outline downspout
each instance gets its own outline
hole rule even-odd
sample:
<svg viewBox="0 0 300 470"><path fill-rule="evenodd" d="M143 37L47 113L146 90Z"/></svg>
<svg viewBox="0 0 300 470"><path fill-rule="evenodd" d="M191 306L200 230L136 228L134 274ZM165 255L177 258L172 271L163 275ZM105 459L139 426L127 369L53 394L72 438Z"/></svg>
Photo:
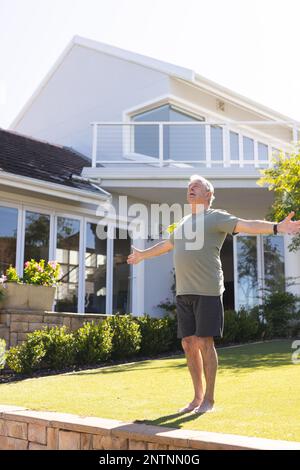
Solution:
<svg viewBox="0 0 300 470"><path fill-rule="evenodd" d="M79 175L72 174L70 177L71 180L75 181L89 184L93 187L98 190L102 193L102 198L106 200L112 200L112 194L108 192L102 188L98 185L97 180L94 180L89 178L83 177Z"/></svg>

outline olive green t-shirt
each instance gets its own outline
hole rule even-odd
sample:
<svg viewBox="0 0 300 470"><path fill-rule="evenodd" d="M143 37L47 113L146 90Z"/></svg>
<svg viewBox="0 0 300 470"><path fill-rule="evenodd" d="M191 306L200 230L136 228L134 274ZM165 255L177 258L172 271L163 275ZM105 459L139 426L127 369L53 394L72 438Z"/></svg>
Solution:
<svg viewBox="0 0 300 470"><path fill-rule="evenodd" d="M235 234L234 230L239 218L231 214L226 211L218 209L206 209L198 214L191 214L183 218L172 233L170 234L169 239L175 248L173 252L176 277L176 295L180 295L189 294L219 296L224 292L224 280L222 266L220 258L220 251L228 233ZM203 243L201 249L188 249L187 245L194 241L189 238L188 228L199 231L199 226L203 236Z"/></svg>

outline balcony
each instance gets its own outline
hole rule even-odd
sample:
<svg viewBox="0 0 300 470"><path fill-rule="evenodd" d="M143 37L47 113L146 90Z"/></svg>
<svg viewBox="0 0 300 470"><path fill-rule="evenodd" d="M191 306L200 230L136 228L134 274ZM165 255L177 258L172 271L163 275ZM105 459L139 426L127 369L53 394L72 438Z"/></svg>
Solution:
<svg viewBox="0 0 300 470"><path fill-rule="evenodd" d="M293 144L298 142L299 123L287 121L260 121L236 121L224 122L202 121L188 122L184 121L136 122L93 122L92 168L102 167L117 168L158 168L168 167L174 171L178 169L199 168L224 168L226 173L236 169L244 169L244 172L270 167L272 163L272 158L281 151L288 155L293 149Z"/></svg>

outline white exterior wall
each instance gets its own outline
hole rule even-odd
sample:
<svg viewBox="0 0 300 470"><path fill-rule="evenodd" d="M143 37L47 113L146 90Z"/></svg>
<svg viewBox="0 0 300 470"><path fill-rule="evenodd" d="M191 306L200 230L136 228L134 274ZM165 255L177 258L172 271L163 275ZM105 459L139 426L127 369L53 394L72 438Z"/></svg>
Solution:
<svg viewBox="0 0 300 470"><path fill-rule="evenodd" d="M221 111L218 107L218 96L211 93L209 93L200 87L190 86L186 83L181 82L175 79L171 79L170 87L171 91L171 94L177 97L188 105L191 104L196 108L203 111L203 117L207 113L213 117L214 116L218 119L229 119L233 121L254 121L267 120L269 119L256 111L250 109L252 107L240 106L232 102L221 99L221 101L224 101L225 110ZM286 142L290 142L292 139L292 131L285 126L282 125L270 126L251 125L244 128L245 132L248 127L258 139L259 135L264 136L268 136L272 139L281 139Z"/></svg>
<svg viewBox="0 0 300 470"><path fill-rule="evenodd" d="M173 253L171 252L164 255L144 261L145 265L144 270L144 297L145 313L146 313L154 317L161 317L165 311L157 307L158 304L168 299L172 301L173 295L170 288L173 283L172 271L173 265ZM144 244L146 248L147 248L155 244L155 241Z"/></svg>
<svg viewBox="0 0 300 470"><path fill-rule="evenodd" d="M95 121L123 121L123 110L169 92L169 78L166 74L75 44L56 72L52 76L45 87L41 91L18 124L14 127L16 131L55 143L72 147L89 157L91 156L92 134L90 122Z"/></svg>

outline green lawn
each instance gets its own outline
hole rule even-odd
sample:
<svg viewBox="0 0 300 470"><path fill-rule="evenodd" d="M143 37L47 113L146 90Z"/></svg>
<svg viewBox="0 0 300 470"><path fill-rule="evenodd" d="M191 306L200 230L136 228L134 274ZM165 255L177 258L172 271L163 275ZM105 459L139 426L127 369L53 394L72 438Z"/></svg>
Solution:
<svg viewBox="0 0 300 470"><path fill-rule="evenodd" d="M0 403L24 406L31 409L57 411L129 421L143 420L147 423L173 427L279 439L300 441L300 366L291 363L291 341L274 341L266 343L219 350L219 367L216 398L216 412L200 416L190 414L178 415L176 410L191 400L193 396L192 385L184 356L165 359L151 360L129 365L114 366L106 369L96 369L61 375L31 379L20 382L0 385Z"/></svg>

